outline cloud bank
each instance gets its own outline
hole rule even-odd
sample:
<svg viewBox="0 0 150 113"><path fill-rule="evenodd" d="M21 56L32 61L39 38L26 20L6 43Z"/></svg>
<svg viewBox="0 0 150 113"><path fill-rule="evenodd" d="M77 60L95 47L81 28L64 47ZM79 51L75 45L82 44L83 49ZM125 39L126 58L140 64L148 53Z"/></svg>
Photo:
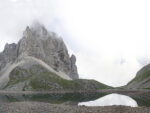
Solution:
<svg viewBox="0 0 150 113"><path fill-rule="evenodd" d="M124 85L133 78L138 70L143 66L150 62L150 31L150 6L150 0L125 0L127 1L119 0L78 0L1 0L0 3L0 51L2 51L6 42L10 43L17 42L21 38L23 30L34 21L39 21L45 25L49 30L56 32L61 36L62 36L69 49L72 53L76 54L77 58L77 63L79 71L80 77L83 78L95 79L101 82L105 83L109 85L118 86Z"/></svg>

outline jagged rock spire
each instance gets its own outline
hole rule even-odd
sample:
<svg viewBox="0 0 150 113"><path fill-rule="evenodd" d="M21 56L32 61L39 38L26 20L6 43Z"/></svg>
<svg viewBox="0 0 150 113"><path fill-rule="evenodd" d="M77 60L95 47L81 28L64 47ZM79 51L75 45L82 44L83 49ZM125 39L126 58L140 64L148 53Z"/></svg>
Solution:
<svg viewBox="0 0 150 113"><path fill-rule="evenodd" d="M43 61L49 65L51 67L57 71L59 71L63 72L69 76L73 79L77 79L78 78L78 74L76 64L76 59L74 55L70 57L68 53L68 51L65 44L64 44L63 40L53 33L47 31L47 30L43 25L38 23L34 23L31 27L27 26L26 29L23 34L23 38L20 40L18 44L7 44L4 51L1 53L0 54L1 58L0 59L0 69L4 68L9 62L14 62L14 59L21 59L27 56L31 56L39 59ZM7 51L7 54L4 52ZM11 47L13 48L8 48Z"/></svg>

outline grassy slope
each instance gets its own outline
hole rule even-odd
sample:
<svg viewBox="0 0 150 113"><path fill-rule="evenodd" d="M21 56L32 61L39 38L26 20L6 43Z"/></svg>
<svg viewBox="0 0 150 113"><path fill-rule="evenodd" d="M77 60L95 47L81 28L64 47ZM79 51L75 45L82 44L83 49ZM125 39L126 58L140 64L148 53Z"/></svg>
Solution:
<svg viewBox="0 0 150 113"><path fill-rule="evenodd" d="M81 79L75 80L67 80L63 79L54 73L48 71L44 68L41 66L37 65L33 65L30 69L25 69L18 67L13 70L10 75L10 79L8 83L4 88L4 89L10 87L19 83L22 82L28 81L29 82L25 84L23 88L23 90L34 90L38 91L45 90L47 91L52 90L92 90L105 89L110 88L109 86L105 85L94 80L85 80Z"/></svg>
<svg viewBox="0 0 150 113"><path fill-rule="evenodd" d="M148 66L143 67L137 74L135 78L128 83L128 85L134 82L138 82L142 81L147 78L150 77L150 65L146 65Z"/></svg>

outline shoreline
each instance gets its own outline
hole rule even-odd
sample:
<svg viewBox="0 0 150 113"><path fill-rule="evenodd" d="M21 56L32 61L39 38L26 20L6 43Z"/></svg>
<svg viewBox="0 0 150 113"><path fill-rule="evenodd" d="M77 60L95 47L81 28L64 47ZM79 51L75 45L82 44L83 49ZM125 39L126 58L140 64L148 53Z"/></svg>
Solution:
<svg viewBox="0 0 150 113"><path fill-rule="evenodd" d="M59 104L60 105L47 103L39 102L30 102L26 101L28 102L16 102L0 104L0 113L150 113L150 107L135 107L119 106L111 106L97 107L93 107L79 106L75 106Z"/></svg>
<svg viewBox="0 0 150 113"><path fill-rule="evenodd" d="M140 106L136 107L122 106L89 106L78 106L78 103L77 105L66 103L65 102L67 101L65 101L60 104L51 103L39 101L37 100L25 100L23 99L22 101L18 101L4 102L0 103L0 113L150 113L150 107L146 107ZM77 93L82 93L87 95L87 93L91 94L98 93L116 93L123 94L131 96L132 95L141 95L145 94L148 95L150 94L150 90L127 90L113 89L110 89L106 90L88 91L0 91L0 95L5 96L14 95L29 95L48 94L58 94Z"/></svg>
<svg viewBox="0 0 150 113"><path fill-rule="evenodd" d="M132 90L126 89L128 90L124 89L103 89L101 90L89 90L85 91L81 90L73 90L59 91L12 91L0 90L0 94L51 94L56 93L60 94L71 93L119 93L123 94L124 92L124 94L129 93L150 93L150 90L144 89Z"/></svg>

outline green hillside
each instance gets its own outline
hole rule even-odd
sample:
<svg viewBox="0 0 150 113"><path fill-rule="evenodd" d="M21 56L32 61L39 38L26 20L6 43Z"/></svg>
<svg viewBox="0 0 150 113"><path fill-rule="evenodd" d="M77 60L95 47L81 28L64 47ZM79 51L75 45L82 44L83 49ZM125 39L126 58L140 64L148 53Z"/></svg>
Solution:
<svg viewBox="0 0 150 113"><path fill-rule="evenodd" d="M46 69L39 65L34 65L29 68L30 69L25 69L20 67L16 67L10 74L10 79L6 86L2 89L12 89L15 87L22 86L21 90L26 91L45 91L68 90L94 90L103 89L112 88L108 86L98 82L94 80L76 79L78 80L67 80L60 77L54 73L50 72Z"/></svg>
<svg viewBox="0 0 150 113"><path fill-rule="evenodd" d="M127 84L127 87L132 88L140 88L144 89L142 88L146 89L150 88L150 64L145 66L143 68L137 72L136 77Z"/></svg>

